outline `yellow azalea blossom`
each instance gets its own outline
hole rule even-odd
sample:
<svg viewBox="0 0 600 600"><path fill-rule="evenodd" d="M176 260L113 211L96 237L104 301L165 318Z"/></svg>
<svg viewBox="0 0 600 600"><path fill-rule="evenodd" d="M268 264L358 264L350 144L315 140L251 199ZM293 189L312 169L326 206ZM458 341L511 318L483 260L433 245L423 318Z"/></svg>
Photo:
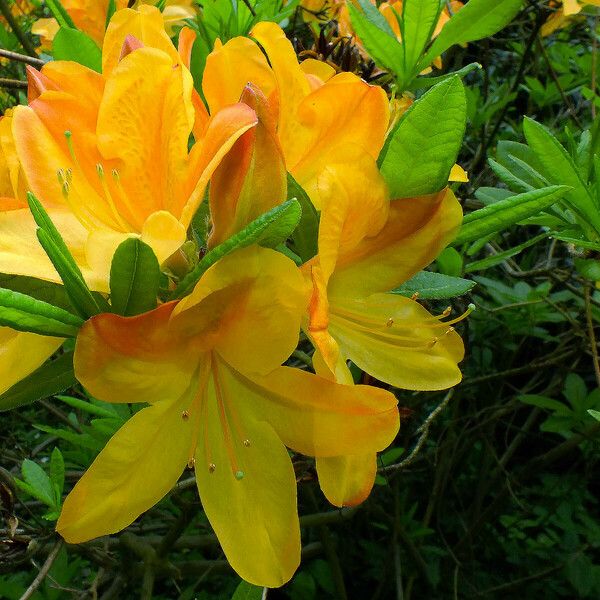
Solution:
<svg viewBox="0 0 600 600"><path fill-rule="evenodd" d="M383 88L369 85L351 73L337 73L329 66L310 59L299 64L292 46L282 30L275 23L258 23L250 34L253 39L242 37L235 38L223 45L217 41L214 51L207 57L202 86L211 114L225 106L238 101L248 82L259 90L266 100L275 125L278 141L285 160L285 167L304 188L318 209L320 204L317 182L319 174L328 163L366 154L375 162L383 145L389 120L389 103ZM260 44L268 59L256 43Z"/></svg>
<svg viewBox="0 0 600 600"><path fill-rule="evenodd" d="M549 17L542 27L541 32L541 36L547 36L566 25L571 21L573 17L580 13L585 6L591 6L600 7L600 0L562 0L563 1L553 2L556 11Z"/></svg>
<svg viewBox="0 0 600 600"><path fill-rule="evenodd" d="M323 203L320 222L318 255L302 267L305 276L313 281L313 293L305 328L318 350L315 356L316 371L344 383L352 381L345 362L350 359L360 368L380 380L396 387L413 390L441 390L457 384L462 378L458 365L464 353L462 341L454 331L447 312L433 316L415 300L388 293L429 264L449 242L461 223L463 210L449 189L430 196L388 201L387 189L379 173L367 162L335 165L325 171L319 180ZM355 453L355 456L317 459L320 484L329 500L336 505L351 505L362 501L372 484L376 470L376 456L372 453ZM339 472L347 473L347 478L340 477Z"/></svg>
<svg viewBox="0 0 600 600"><path fill-rule="evenodd" d="M272 250L253 247L226 256L205 273L190 296L178 303L169 303L138 317L126 318L104 313L86 322L78 337L74 360L76 376L93 396L109 402L147 402L150 406L137 412L112 438L66 499L56 529L71 544L121 530L168 493L187 465L194 468L203 508L233 568L245 579L260 586L279 587L291 578L300 561L300 544L295 475L286 446L305 455L327 457L361 450L375 452L391 443L399 426L396 400L388 391L364 386L344 386L295 368L280 367L296 346L301 317L308 291L296 266L283 255Z"/></svg>
<svg viewBox="0 0 600 600"><path fill-rule="evenodd" d="M77 28L86 33L101 47L103 41L109 4L109 0L62 0L62 4ZM162 16L165 28L169 36L173 36L175 27L182 24L186 18L192 18L196 15L195 0L167 0ZM59 28L58 24L55 19L39 19L32 28L33 33L41 36L42 47L47 49L51 48L51 43ZM156 5L155 0L137 0L132 8L138 8L145 5ZM125 9L128 5L128 0L115 0L117 10Z"/></svg>
<svg viewBox="0 0 600 600"><path fill-rule="evenodd" d="M183 244L190 221L202 199L207 182L222 157L242 134L256 125L256 113L245 104L233 103L214 113L201 129L194 128L196 141L190 152L187 145L195 122L193 79L164 30L160 13L154 7L142 7L137 11L127 9L116 13L108 29L103 50L103 75L75 63L58 61L47 63L40 72L29 69L29 106L17 106L12 117L12 136L26 185L40 200L57 226L90 285L101 292L107 289L111 257L119 243L131 236L138 236L152 247L161 263ZM26 208L0 211L0 272L25 275L56 281L58 276L37 242L33 220Z"/></svg>

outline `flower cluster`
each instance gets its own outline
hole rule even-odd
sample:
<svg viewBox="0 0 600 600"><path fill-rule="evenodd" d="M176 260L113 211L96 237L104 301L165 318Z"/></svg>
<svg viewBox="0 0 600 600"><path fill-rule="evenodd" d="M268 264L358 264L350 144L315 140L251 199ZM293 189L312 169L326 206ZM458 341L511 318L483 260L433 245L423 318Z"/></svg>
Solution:
<svg viewBox="0 0 600 600"><path fill-rule="evenodd" d="M19 106L0 120L0 272L59 283L65 279L39 233L40 215L30 210L33 195L61 237L60 258L69 255L100 309L78 331L74 359L75 376L91 395L106 402L145 404L111 439L66 499L56 530L71 544L122 530L168 493L186 468L194 469L203 508L232 566L246 581L274 587L289 581L301 559L294 470L288 449L315 458L322 491L335 506L355 505L368 497L377 471L376 455L394 440L400 423L396 397L381 386L354 384L349 361L385 385L411 390L441 390L459 383L463 344L448 310L433 316L414 298L391 292L432 262L457 233L463 210L449 189L418 197L393 199L377 162L390 128L390 103L384 90L312 58L299 63L290 41L275 23L259 22L248 36L217 43L207 59L201 82L194 82L189 69L194 32L182 29L177 49L165 29L167 13L145 4L116 11L105 33L86 24L104 22L107 3L64 2L76 23L102 45L102 73L73 62L51 61L39 70L28 67L28 106ZM118 314L111 286L114 253L132 238L149 247L162 267L160 292L155 309ZM63 339L4 327L0 329L0 390L5 391L56 352ZM267 215L282 215L285 207L299 208L298 194L305 196L302 218L291 210L295 244L285 244L290 235L248 238ZM301 337L314 346L313 372L285 365ZM188 250L197 244L194 223L199 211L210 216L209 234L200 253ZM174 11L191 3L166 2Z"/></svg>

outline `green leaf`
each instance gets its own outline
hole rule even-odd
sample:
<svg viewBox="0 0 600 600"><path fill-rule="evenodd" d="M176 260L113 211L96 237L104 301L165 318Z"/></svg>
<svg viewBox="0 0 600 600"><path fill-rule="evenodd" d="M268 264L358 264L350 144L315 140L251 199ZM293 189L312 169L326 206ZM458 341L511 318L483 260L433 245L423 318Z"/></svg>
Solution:
<svg viewBox="0 0 600 600"><path fill-rule="evenodd" d="M600 281L600 261L596 259L581 259L577 258L573 261L578 272L585 278L592 281Z"/></svg>
<svg viewBox="0 0 600 600"><path fill-rule="evenodd" d="M409 91L414 91L425 88L429 88L437 84L445 81L453 77L458 76L461 78L472 72L483 68L480 63L471 63L456 71L439 76L423 77L419 77L413 80L408 86Z"/></svg>
<svg viewBox="0 0 600 600"><path fill-rule="evenodd" d="M476 284L475 282L457 277L426 271L422 271L393 291L392 293L410 297L417 293L420 299L442 299L451 298L462 295L470 291Z"/></svg>
<svg viewBox="0 0 600 600"><path fill-rule="evenodd" d="M402 17L404 28L403 28L404 68L405 73L416 75L415 68L426 45L431 38L441 11L441 5L439 0L404 0Z"/></svg>
<svg viewBox="0 0 600 600"><path fill-rule="evenodd" d="M385 19L375 7L375 11L385 23L384 27L379 19L375 19L371 12L364 13L350 1L347 5L353 27L356 34L361 40L368 53L379 66L393 73L400 78L404 77L402 58L403 60L403 46L399 43Z"/></svg>
<svg viewBox="0 0 600 600"><path fill-rule="evenodd" d="M54 489L57 491L56 505L59 506L61 502L64 488L65 472L65 468L64 459L61 452L58 447L55 447L52 452L50 459L50 479Z"/></svg>
<svg viewBox="0 0 600 600"><path fill-rule="evenodd" d="M73 370L73 353L69 352L61 355L53 361L47 362L27 377L14 385L0 396L0 412L35 402L61 392L73 386L77 383Z"/></svg>
<svg viewBox="0 0 600 600"><path fill-rule="evenodd" d="M428 51L419 64L418 71L422 70L432 63L435 59L453 45L461 45L493 35L506 26L514 17L523 5L523 0L470 0L467 4L453 15L436 38Z"/></svg>
<svg viewBox="0 0 600 600"><path fill-rule="evenodd" d="M0 289L0 325L9 327L18 331L28 332L55 337L76 337L79 329L83 324L82 319L62 309L20 293L5 289Z"/></svg>
<svg viewBox="0 0 600 600"><path fill-rule="evenodd" d="M569 416L572 412L564 403L545 396L525 394L526 395L518 395L516 399L526 404L553 411L557 414L563 416Z"/></svg>
<svg viewBox="0 0 600 600"><path fill-rule="evenodd" d="M198 264L181 282L171 296L172 300L181 298L190 293L203 274L220 259L234 251L255 244L268 247L275 247L286 240L295 230L301 218L302 212L300 204L297 200L292 199L270 210L253 221L238 233L209 251Z"/></svg>
<svg viewBox="0 0 600 600"><path fill-rule="evenodd" d="M46 0L46 4L48 8L61 27L67 27L77 29L73 21L68 13L59 0Z"/></svg>
<svg viewBox="0 0 600 600"><path fill-rule="evenodd" d="M34 490L36 498L48 506L53 507L56 505L54 492L51 481L46 473L38 464L31 460L25 459L22 464L21 471L24 481Z"/></svg>
<svg viewBox="0 0 600 600"><path fill-rule="evenodd" d="M549 237L548 233L542 233L514 247L502 252L493 255L478 261L475 261L466 265L465 269L465 273L469 273L486 269L501 263L510 258L517 255L525 249L536 244L540 241Z"/></svg>
<svg viewBox="0 0 600 600"><path fill-rule="evenodd" d="M157 305L157 297L160 284L160 266L152 248L137 238L129 238L120 244L114 254L111 265L110 278L111 306L115 313L126 316L134 316L154 309Z"/></svg>
<svg viewBox="0 0 600 600"><path fill-rule="evenodd" d="M566 186L551 186L541 189L519 194L492 204L466 215L463 220L463 224L457 237L453 242L454 247L468 242L473 241L497 231L500 231L524 219L532 216L549 207L562 197L570 189Z"/></svg>
<svg viewBox="0 0 600 600"><path fill-rule="evenodd" d="M455 248L447 247L437 257L436 262L438 269L442 274L454 277L457 277L461 275L463 268L463 257Z"/></svg>
<svg viewBox="0 0 600 600"><path fill-rule="evenodd" d="M466 127L466 98L463 85L459 77L453 77L433 87L409 108L386 140L378 161L383 175L390 189L391 197L395 199L411 197L436 192L446 186L451 169L456 161Z"/></svg>
<svg viewBox="0 0 600 600"><path fill-rule="evenodd" d="M290 239L290 249L305 262L316 255L318 251L318 239L319 217L315 208L305 191L295 180L292 175L288 173L288 199L296 199L300 204L302 211L302 215L298 224Z"/></svg>
<svg viewBox="0 0 600 600"><path fill-rule="evenodd" d="M107 29L111 19L116 11L117 7L116 6L116 0L109 0L105 24L105 29Z"/></svg>
<svg viewBox="0 0 600 600"><path fill-rule="evenodd" d="M263 588L251 584L245 581L241 581L234 593L231 600L261 600L263 596Z"/></svg>
<svg viewBox="0 0 600 600"><path fill-rule="evenodd" d="M82 31L69 27L61 27L54 38L52 45L53 55L55 60L67 60L76 62L100 73L102 69L102 52L93 39Z"/></svg>
<svg viewBox="0 0 600 600"><path fill-rule="evenodd" d="M528 143L544 169L543 175L552 183L566 185L572 188L564 197L564 203L582 218L581 225L586 226L591 225L596 233L596 239L600 238L600 211L597 205L573 160L565 149L551 133L542 125L526 117L523 124L524 132Z"/></svg>
<svg viewBox="0 0 600 600"><path fill-rule="evenodd" d="M28 192L27 196L28 204L34 219L39 228L37 232L38 239L62 280L71 303L77 312L85 319L102 312L97 300L91 293L77 264L71 254L62 237L54 225L45 209L32 193Z"/></svg>
<svg viewBox="0 0 600 600"><path fill-rule="evenodd" d="M598 421L600 421L600 411L595 410L591 409L587 409L589 410L587 411L592 417Z"/></svg>
<svg viewBox="0 0 600 600"><path fill-rule="evenodd" d="M101 417L111 418L115 418L115 413L101 406L95 405L85 400L72 397L71 396L57 395L56 399L78 410Z"/></svg>

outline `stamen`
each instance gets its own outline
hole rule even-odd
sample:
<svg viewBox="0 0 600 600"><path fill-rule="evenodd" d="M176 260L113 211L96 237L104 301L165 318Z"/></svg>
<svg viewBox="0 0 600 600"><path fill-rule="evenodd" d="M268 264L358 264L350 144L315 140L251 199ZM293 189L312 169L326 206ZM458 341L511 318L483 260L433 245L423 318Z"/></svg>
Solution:
<svg viewBox="0 0 600 600"><path fill-rule="evenodd" d="M411 297L411 300L415 301L419 298L420 294L417 290L416 292L413 293Z"/></svg>
<svg viewBox="0 0 600 600"><path fill-rule="evenodd" d="M77 160L75 154L73 145L72 140L72 132L68 130L67 129L64 133L66 140L67 145L71 158L75 164L77 164Z"/></svg>
<svg viewBox="0 0 600 600"><path fill-rule="evenodd" d="M235 472L235 477L238 481L243 479L245 475L245 474L243 471L239 470Z"/></svg>
<svg viewBox="0 0 600 600"><path fill-rule="evenodd" d="M216 469L216 465L213 463L209 463L208 468L208 470L210 474L214 473Z"/></svg>
<svg viewBox="0 0 600 600"><path fill-rule="evenodd" d="M244 446L246 447L250 447L251 445L251 444L250 440L246 439L243 442Z"/></svg>
<svg viewBox="0 0 600 600"><path fill-rule="evenodd" d="M125 232L130 231L133 229L122 217L117 209L113 198L104 175L104 171L103 167L100 163L96 163L96 168L104 193L105 197L113 216L118 224Z"/></svg>
<svg viewBox="0 0 600 600"><path fill-rule="evenodd" d="M181 416L184 421L187 421L189 418L189 412L186 410L184 410Z"/></svg>
<svg viewBox="0 0 600 600"><path fill-rule="evenodd" d="M187 465L188 468L191 469L195 467L195 458L193 457L189 459Z"/></svg>
<svg viewBox="0 0 600 600"><path fill-rule="evenodd" d="M394 322L393 318L390 317L387 322L386 325L386 327L391 328L393 326Z"/></svg>

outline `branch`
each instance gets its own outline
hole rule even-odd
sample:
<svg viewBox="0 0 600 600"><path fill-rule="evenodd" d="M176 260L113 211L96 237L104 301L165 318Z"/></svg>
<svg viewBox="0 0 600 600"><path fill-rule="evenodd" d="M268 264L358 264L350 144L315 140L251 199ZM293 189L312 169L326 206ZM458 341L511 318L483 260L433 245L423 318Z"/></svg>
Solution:
<svg viewBox="0 0 600 600"><path fill-rule="evenodd" d="M35 67L40 67L44 66L45 62L41 59L32 57L8 50L0 49L0 57L4 57L10 60L21 62L31 65Z"/></svg>
<svg viewBox="0 0 600 600"><path fill-rule="evenodd" d="M46 560L34 580L24 593L19 600L29 600L40 586L47 575L59 552L63 544L63 540L59 539L52 549Z"/></svg>

